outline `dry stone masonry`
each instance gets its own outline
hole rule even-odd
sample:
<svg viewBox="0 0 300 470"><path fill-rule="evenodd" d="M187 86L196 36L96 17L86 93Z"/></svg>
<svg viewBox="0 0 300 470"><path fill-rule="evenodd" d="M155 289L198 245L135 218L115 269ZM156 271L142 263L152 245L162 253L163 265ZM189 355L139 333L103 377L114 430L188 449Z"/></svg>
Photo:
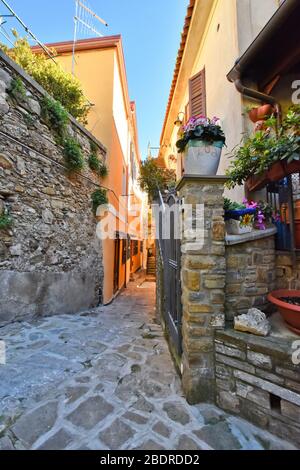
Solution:
<svg viewBox="0 0 300 470"><path fill-rule="evenodd" d="M64 166L63 149L56 141L55 135L42 119L40 101L46 92L0 51L0 214L9 213L13 225L0 229L0 325L27 316L77 312L82 309L98 305L101 300L103 270L102 263L102 245L96 237L96 222L91 209L91 195L101 181L88 168L87 163L81 175L69 174ZM100 158L105 158L105 148L85 129L71 117L68 131L81 145L84 158L86 162L90 153L91 140L97 145ZM21 100L14 99L9 92L12 80L21 78L27 95Z"/></svg>
<svg viewBox="0 0 300 470"><path fill-rule="evenodd" d="M183 322L182 330L183 338L183 356L182 360L183 376L183 386L189 403L195 403L203 401L214 402L214 333L216 329L224 327L225 321L224 308L225 268L225 226L223 214L223 187L225 179L221 177L195 177L184 176L178 186L179 194L183 199L185 205L192 205L196 211L196 205L204 204L204 216L203 245L199 243L199 239L195 233L185 230L182 242L182 288ZM184 216L184 227L189 215L189 211Z"/></svg>

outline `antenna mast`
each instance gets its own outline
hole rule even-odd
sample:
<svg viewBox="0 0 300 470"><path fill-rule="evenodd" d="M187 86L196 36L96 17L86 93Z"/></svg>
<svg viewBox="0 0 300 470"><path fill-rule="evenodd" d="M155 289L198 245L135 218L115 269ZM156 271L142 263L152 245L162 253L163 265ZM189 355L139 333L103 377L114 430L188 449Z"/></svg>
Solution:
<svg viewBox="0 0 300 470"><path fill-rule="evenodd" d="M73 48L72 61L72 72L75 76L75 70L76 60L75 56L76 48L77 37L79 32L79 28L81 27L81 33L90 36L92 33L100 37L104 36L96 28L94 24L95 20L100 23L108 27L108 23L97 15L91 8L87 3L86 0L75 0L74 32Z"/></svg>

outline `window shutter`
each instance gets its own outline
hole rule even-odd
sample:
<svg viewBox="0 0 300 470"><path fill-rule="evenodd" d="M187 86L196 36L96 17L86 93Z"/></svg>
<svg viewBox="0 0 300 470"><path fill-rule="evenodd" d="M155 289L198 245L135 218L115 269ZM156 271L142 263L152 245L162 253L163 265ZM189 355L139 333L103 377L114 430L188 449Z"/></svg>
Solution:
<svg viewBox="0 0 300 470"><path fill-rule="evenodd" d="M194 76L189 80L189 84L190 106L190 117L201 115L206 115L206 98L205 75L205 69L204 69Z"/></svg>
<svg viewBox="0 0 300 470"><path fill-rule="evenodd" d="M185 107L185 117L184 124L186 125L189 119L189 114L190 106L189 102Z"/></svg>

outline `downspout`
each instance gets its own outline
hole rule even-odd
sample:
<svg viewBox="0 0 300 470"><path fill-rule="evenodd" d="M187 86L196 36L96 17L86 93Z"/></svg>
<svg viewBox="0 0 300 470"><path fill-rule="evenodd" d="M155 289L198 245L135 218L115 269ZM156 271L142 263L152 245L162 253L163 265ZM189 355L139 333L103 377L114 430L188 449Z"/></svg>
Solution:
<svg viewBox="0 0 300 470"><path fill-rule="evenodd" d="M247 87L242 83L241 78L238 78L233 81L238 92L245 96L264 102L268 104L270 104L274 107L276 111L277 125L278 129L281 125L282 121L282 111L281 104L272 96Z"/></svg>

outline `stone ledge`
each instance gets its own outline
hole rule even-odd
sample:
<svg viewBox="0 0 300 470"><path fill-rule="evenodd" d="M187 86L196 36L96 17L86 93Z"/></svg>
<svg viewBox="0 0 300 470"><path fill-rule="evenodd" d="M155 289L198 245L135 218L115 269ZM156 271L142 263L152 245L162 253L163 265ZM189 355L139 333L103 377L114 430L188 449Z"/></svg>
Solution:
<svg viewBox="0 0 300 470"><path fill-rule="evenodd" d="M273 356L284 361L291 361L291 356L293 351L291 346L294 340L292 337L290 340L278 338L271 335L264 338L247 333L239 332L229 327L223 330L219 330L215 332L215 336L216 340L235 345L242 350L251 350Z"/></svg>
<svg viewBox="0 0 300 470"><path fill-rule="evenodd" d="M270 237L276 234L277 232L276 226L265 230L255 230L249 233L238 235L226 235L225 240L225 245L230 246L245 243L250 241L254 241Z"/></svg>
<svg viewBox="0 0 300 470"><path fill-rule="evenodd" d="M223 185L228 181L228 177L221 175L206 176L202 175L190 175L186 174L181 178L177 184L176 189L177 191L181 189L184 184L189 183L193 183L193 182L201 184L223 184Z"/></svg>

